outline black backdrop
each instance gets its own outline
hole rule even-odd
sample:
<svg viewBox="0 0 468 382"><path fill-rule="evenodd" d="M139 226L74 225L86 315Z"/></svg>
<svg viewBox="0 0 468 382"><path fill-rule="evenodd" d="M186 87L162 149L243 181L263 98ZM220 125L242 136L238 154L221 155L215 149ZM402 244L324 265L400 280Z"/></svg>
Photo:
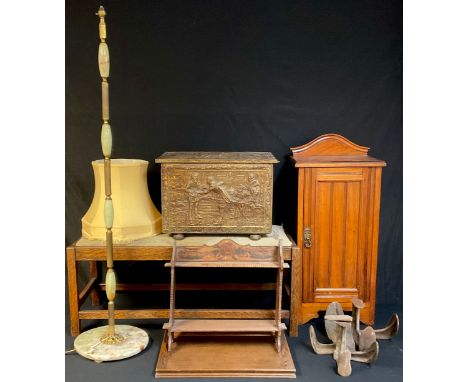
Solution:
<svg viewBox="0 0 468 382"><path fill-rule="evenodd" d="M160 173L153 159L166 151L271 151L281 162L275 167L274 224L282 224L294 234L295 188L292 165L287 161L291 147L303 144L324 133L339 133L358 144L370 147L370 154L388 162L383 171L377 292L377 303L402 304L402 1L377 0L243 1L198 0L92 1L68 0L66 7L66 245L80 237L81 220L93 197L93 178L90 161L101 158L100 137L101 117L100 78L97 66L98 17L94 15L101 3L107 9L108 41L111 57L110 96L111 122L114 140L113 157L138 158L149 161L148 183L155 205L160 208Z"/></svg>

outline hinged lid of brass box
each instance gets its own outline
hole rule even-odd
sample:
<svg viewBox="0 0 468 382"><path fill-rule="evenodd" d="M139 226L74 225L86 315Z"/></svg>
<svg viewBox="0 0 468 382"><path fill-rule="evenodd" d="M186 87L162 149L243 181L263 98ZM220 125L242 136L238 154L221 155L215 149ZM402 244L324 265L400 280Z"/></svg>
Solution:
<svg viewBox="0 0 468 382"><path fill-rule="evenodd" d="M161 163L162 218L163 222L163 233L211 233L266 234L271 232L272 216L273 164L278 162L270 152L168 152L156 159L156 163Z"/></svg>

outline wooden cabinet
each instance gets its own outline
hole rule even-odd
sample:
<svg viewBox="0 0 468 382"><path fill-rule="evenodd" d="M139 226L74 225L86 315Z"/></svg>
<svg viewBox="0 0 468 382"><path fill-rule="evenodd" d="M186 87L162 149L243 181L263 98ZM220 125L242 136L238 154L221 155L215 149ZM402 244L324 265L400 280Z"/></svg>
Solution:
<svg viewBox="0 0 468 382"><path fill-rule="evenodd" d="M298 168L298 202L297 241L302 257L302 269L300 273L302 292L297 308L300 322L304 323L317 316L318 311L325 310L330 302L339 301L345 309L351 310L351 300L356 297L362 299L365 305L361 312L361 320L370 325L374 321L379 220L381 172L386 163L367 155L368 148L356 145L338 134L327 134L319 137L303 146L292 148L294 165Z"/></svg>

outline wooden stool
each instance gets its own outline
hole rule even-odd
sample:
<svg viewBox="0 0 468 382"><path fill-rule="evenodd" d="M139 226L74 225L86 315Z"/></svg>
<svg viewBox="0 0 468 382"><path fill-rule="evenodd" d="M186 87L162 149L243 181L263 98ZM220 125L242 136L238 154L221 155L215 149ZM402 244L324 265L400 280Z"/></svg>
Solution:
<svg viewBox="0 0 468 382"><path fill-rule="evenodd" d="M82 309L83 304L90 295L93 305L99 305L98 290L105 290L105 285L101 282L97 269L97 262L106 260L106 251L105 242L93 241L81 238L66 249L68 277L68 284L70 319L71 335L76 337L80 332L80 324L81 320L107 319L107 309ZM286 234L281 226L273 226L272 234L257 241L252 241L248 237L238 236L189 236L177 243L183 246L187 246L200 250L206 245L211 245L219 243L224 239L229 239L241 245L249 245L254 248L273 247L277 245L278 238L282 240L284 260L290 262L291 268L290 283L285 283L284 287L291 299L290 310L281 310L281 319L290 319L290 336L297 336L298 314L297 316L300 264L300 254L298 248L292 239ZM171 261L173 238L166 234L162 234L153 237L136 241L129 244L115 244L114 249L114 261ZM175 318L217 318L234 319L238 318L261 319L275 319L275 309L200 309L196 310L174 309ZM231 283L213 284L201 283L199 284L177 284L177 290L276 290L275 283ZM115 319L167 319L169 315L169 309L115 309ZM117 291L156 291L169 290L169 284L127 284L117 283ZM78 287L77 268L79 262L88 262L89 275L84 288L80 291Z"/></svg>

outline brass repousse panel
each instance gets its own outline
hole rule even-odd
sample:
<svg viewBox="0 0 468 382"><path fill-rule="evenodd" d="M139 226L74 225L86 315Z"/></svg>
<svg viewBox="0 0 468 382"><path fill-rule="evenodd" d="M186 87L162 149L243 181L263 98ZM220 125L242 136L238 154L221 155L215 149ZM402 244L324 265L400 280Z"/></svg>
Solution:
<svg viewBox="0 0 468 382"><path fill-rule="evenodd" d="M232 233L265 234L271 232L272 218L272 163L195 163L162 163L162 200L163 232L168 233Z"/></svg>

